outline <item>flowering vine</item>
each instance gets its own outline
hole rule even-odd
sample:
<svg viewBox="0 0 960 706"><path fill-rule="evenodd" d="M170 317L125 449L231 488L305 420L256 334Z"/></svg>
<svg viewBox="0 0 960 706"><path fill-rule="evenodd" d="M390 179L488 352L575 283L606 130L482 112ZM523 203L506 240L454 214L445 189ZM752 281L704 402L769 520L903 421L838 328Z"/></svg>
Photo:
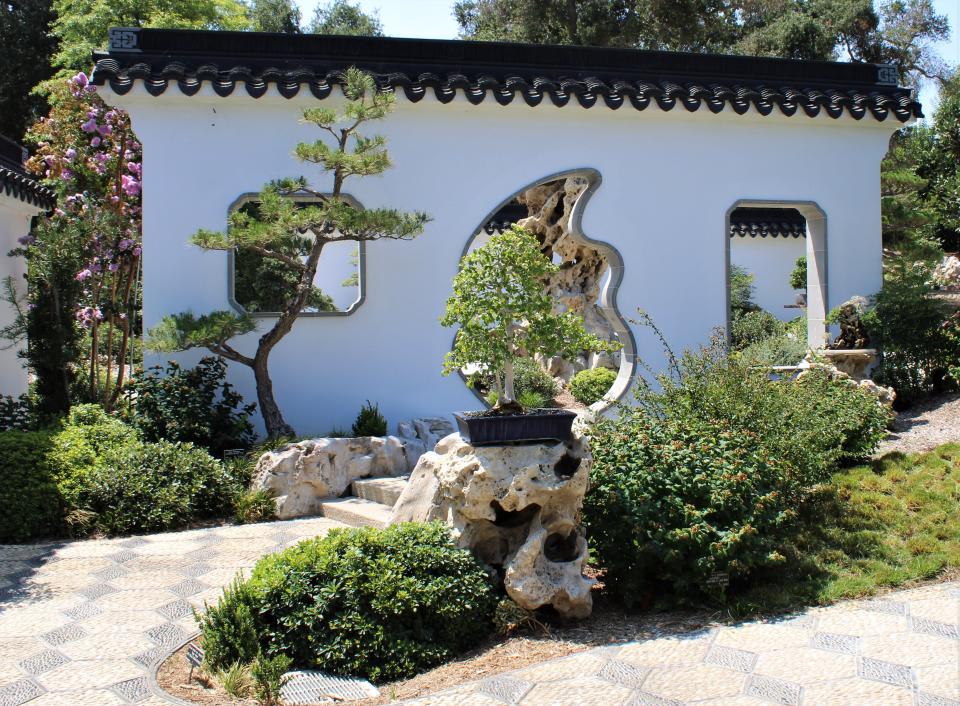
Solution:
<svg viewBox="0 0 960 706"><path fill-rule="evenodd" d="M84 73L79 73L54 92L50 114L36 123L29 134L37 150L26 166L58 193L58 207L48 216L50 228L75 232L80 266L73 278L81 285L73 314L88 336L89 350L84 368L90 399L112 406L132 365L132 340L138 335L141 258L141 193L142 175L141 146L133 132L127 113L106 105ZM43 239L31 236L22 243L29 259L32 250L45 247Z"/></svg>

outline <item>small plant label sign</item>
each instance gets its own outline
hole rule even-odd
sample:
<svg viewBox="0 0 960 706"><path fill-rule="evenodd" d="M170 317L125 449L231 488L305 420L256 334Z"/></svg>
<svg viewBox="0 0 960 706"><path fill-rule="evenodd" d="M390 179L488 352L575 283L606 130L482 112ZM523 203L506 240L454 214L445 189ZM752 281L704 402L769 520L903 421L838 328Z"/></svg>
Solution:
<svg viewBox="0 0 960 706"><path fill-rule="evenodd" d="M730 580L729 574L726 572L716 571L718 572L713 572L707 580L706 584L713 586L717 586L724 590L729 586Z"/></svg>

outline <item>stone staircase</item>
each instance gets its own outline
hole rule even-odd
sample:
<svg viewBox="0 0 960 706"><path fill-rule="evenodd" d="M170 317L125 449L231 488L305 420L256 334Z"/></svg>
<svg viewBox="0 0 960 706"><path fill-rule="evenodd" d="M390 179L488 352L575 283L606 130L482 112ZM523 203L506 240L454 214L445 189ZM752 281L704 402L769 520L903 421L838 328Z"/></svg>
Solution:
<svg viewBox="0 0 960 706"><path fill-rule="evenodd" d="M407 476L366 478L353 481L351 485L351 495L339 498L332 498L321 502L321 514L325 517L353 526L359 527L363 526L381 528L386 526L394 506L410 478Z"/></svg>

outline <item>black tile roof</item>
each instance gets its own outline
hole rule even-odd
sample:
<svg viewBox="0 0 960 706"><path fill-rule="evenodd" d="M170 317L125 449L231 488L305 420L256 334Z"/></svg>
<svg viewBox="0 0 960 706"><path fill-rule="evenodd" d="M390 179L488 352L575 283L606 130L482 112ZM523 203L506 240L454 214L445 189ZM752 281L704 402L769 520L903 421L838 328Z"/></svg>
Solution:
<svg viewBox="0 0 960 706"><path fill-rule="evenodd" d="M897 72L890 66L849 62L828 62L587 47L468 41L122 28L110 30L110 51L96 52L93 82L125 95L140 80L151 95L161 95L171 84L187 95L195 95L206 82L220 96L230 95L239 87L255 99L265 94L272 83L288 99L305 87L315 98L325 98L350 65L372 72L381 87L401 91L410 101L419 101L430 91L444 104L461 94L474 105L491 99L505 106L519 97L531 107L547 100L560 107L572 102L588 108L598 103L614 109L629 105L640 111L654 105L666 111L681 105L689 111L704 109L716 114L728 108L741 115L752 108L765 116L777 109L781 114L839 117L845 113L859 120L868 115L882 121L892 114L900 123L923 115L908 89L897 87Z"/></svg>
<svg viewBox="0 0 960 706"><path fill-rule="evenodd" d="M10 139L0 135L0 193L8 195L42 209L50 209L54 207L56 199L53 192L28 176L23 166L25 152L22 147Z"/></svg>
<svg viewBox="0 0 960 706"><path fill-rule="evenodd" d="M738 208L731 213L729 233L730 237L769 237L800 238L806 236L806 221L800 212L794 209Z"/></svg>

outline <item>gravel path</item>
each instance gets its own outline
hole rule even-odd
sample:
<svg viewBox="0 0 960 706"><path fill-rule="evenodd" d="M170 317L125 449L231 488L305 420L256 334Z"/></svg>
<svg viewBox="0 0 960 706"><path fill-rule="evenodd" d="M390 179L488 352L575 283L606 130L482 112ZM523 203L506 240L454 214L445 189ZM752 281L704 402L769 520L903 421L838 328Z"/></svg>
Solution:
<svg viewBox="0 0 960 706"><path fill-rule="evenodd" d="M928 451L940 445L950 442L960 442L960 394L950 394L933 399L900 413L894 423L894 430L879 448L878 456L894 451L913 453Z"/></svg>

